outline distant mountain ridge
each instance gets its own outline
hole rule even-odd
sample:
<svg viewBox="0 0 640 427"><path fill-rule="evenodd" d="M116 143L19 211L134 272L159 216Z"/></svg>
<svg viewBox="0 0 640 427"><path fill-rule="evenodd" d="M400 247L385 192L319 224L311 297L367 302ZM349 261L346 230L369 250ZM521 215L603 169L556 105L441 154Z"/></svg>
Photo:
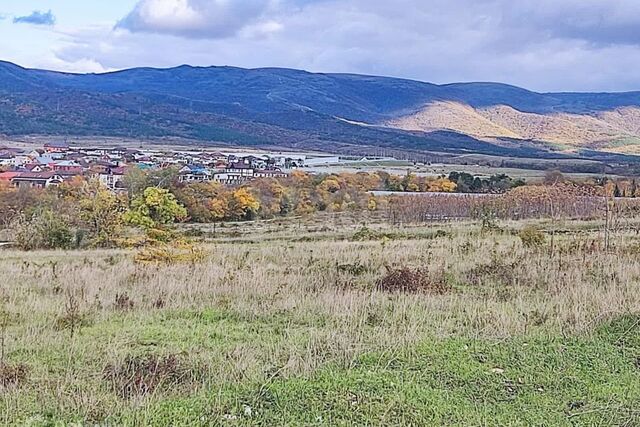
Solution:
<svg viewBox="0 0 640 427"><path fill-rule="evenodd" d="M280 68L245 69L232 67L200 67L182 66L168 69L138 68L102 74L73 74L23 68L9 62L0 62L0 134L13 135L35 134L116 136L140 138L175 137L240 145L289 146L323 149L349 149L372 147L456 154L474 153L521 157L555 157L563 155L556 150L608 149L622 151L621 147L636 147L635 137L640 137L640 92L612 93L538 93L500 83L464 83L441 85L402 79L348 74L323 74Z"/></svg>

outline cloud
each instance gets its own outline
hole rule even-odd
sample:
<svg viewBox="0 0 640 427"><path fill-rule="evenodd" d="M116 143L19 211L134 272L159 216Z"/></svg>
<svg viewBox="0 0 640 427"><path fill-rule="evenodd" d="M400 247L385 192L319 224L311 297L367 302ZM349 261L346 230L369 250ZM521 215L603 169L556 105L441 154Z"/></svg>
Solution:
<svg viewBox="0 0 640 427"><path fill-rule="evenodd" d="M640 31L630 30L640 27L640 2L635 0L457 0L261 0L143 0L114 28L110 25L66 32L53 48L56 57L74 69L87 65L89 70L152 66L169 67L185 63L195 65L230 65L253 68L273 66L298 68L321 72L345 72L403 77L438 83L462 81L502 81L540 91L580 90L585 91L640 90L640 74L628 71L640 68Z"/></svg>
<svg viewBox="0 0 640 427"><path fill-rule="evenodd" d="M553 0L523 0L506 5L503 21L510 28L521 27L539 30L542 36L573 39L581 40L598 45L624 44L633 45L640 43L640 2L629 0L564 0L560 2Z"/></svg>
<svg viewBox="0 0 640 427"><path fill-rule="evenodd" d="M167 34L192 38L221 38L233 36L250 24L254 24L265 11L270 4L270 0L140 0L132 11L117 24L116 28L126 29L132 32L139 32Z"/></svg>
<svg viewBox="0 0 640 427"><path fill-rule="evenodd" d="M16 17L13 20L14 23L23 23L37 25L51 26L55 25L56 19L51 10L44 12L36 10L29 15Z"/></svg>

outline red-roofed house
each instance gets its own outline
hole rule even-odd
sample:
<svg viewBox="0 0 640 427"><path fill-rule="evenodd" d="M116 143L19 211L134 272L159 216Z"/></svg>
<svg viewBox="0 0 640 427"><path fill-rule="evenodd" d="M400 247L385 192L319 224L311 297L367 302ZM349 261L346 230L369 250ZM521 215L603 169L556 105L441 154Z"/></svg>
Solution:
<svg viewBox="0 0 640 427"><path fill-rule="evenodd" d="M53 142L49 143L44 143L44 148L47 153L61 153L69 151L70 147L68 143L64 142Z"/></svg>
<svg viewBox="0 0 640 427"><path fill-rule="evenodd" d="M15 177L21 173L19 172L1 172L0 175L0 182L11 182L11 180Z"/></svg>

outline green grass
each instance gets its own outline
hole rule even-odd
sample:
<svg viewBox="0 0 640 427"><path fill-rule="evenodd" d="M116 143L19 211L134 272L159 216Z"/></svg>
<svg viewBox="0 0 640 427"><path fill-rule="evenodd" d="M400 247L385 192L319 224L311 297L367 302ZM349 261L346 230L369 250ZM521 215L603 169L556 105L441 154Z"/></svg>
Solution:
<svg viewBox="0 0 640 427"><path fill-rule="evenodd" d="M432 340L413 348L385 354L371 353L358 358L350 370L328 366L309 378L279 379L277 375L269 382L225 389L218 393L205 393L189 398L174 398L161 401L139 412L113 419L114 424L175 425L209 425L213 424L248 425L541 425L636 425L640 422L640 370L637 365L640 348L631 349L614 344L615 333L591 338L562 339L557 337L495 341L456 339ZM640 339L636 330L635 339Z"/></svg>
<svg viewBox="0 0 640 427"><path fill-rule="evenodd" d="M0 387L0 425L62 426L71 425L128 426L294 426L377 425L526 426L640 426L640 263L637 256L638 235L632 230L613 235L611 252L592 250L592 240L601 238L601 223L568 221L556 225L555 253L550 253L548 240L542 248L525 248L516 234L526 223L503 222L501 231L480 233L479 225L451 223L417 227L381 227L368 223L366 234L358 220L342 224L337 219L319 224L244 224L237 229L241 237L251 237L255 244L222 237L205 245L209 256L198 264L136 265L131 251L3 252L0 258L0 314L10 314L5 332L5 362L11 366L24 364L30 374L16 386ZM177 356L184 376L174 383L162 382L148 394L121 395L105 374L110 366L120 366L129 358ZM444 280L453 290L446 295L386 293L374 290L376 282L392 267L428 268L432 280ZM58 321L66 314L69 294L79 299L83 323L74 335ZM327 229L313 234L319 239L306 242L294 241L329 223ZM118 307L116 294L130 296L133 307ZM546 220L535 223L543 231L552 227ZM514 270L518 283L508 274Z"/></svg>
<svg viewBox="0 0 640 427"><path fill-rule="evenodd" d="M537 425L639 425L640 416L640 317L628 316L596 326L588 335L575 337L537 336L500 340L457 338L431 339L410 347L363 354L355 358L349 367L329 362L312 375L282 378L278 366L273 366L266 381L211 382L193 394L169 391L135 410L128 410L116 415L103 414L105 425L193 426L198 425L488 425L522 426ZM135 348L153 347L153 351L213 352L238 344L265 346L283 334L279 325L288 323L286 318L264 319L249 323L236 316L208 310L199 313L188 311L176 312L149 319L147 323L125 326L118 321L98 323L84 331L78 345L84 347L117 334L127 337ZM19 422L36 426L61 425L82 420L82 416L69 413L52 401L44 404L33 396L22 396L21 404L31 407ZM70 361L56 357L63 349L31 353L33 363L37 360L47 366L47 374L54 377L68 371ZM77 357L72 366L79 371L92 359L90 351L84 358ZM76 393L88 392L83 384L77 383Z"/></svg>

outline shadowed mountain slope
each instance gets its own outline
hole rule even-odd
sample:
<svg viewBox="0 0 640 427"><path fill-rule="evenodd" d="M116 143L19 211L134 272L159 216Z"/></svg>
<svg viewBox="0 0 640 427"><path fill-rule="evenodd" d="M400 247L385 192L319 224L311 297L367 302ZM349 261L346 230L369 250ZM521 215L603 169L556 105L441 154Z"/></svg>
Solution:
<svg viewBox="0 0 640 427"><path fill-rule="evenodd" d="M600 94L576 93L540 94L504 84L478 83L438 85L402 79L344 74L317 74L288 69L268 68L251 70L231 67L198 67L182 66L170 69L139 68L103 74L71 74L28 69L0 61L0 132L9 135L37 134L118 136L140 138L175 137L243 145L278 145L321 149L371 147L450 153L474 153L521 157L555 157L563 155L549 150L549 146L566 144L580 148L606 149L609 143L623 140L633 144L640 128L640 93Z"/></svg>

